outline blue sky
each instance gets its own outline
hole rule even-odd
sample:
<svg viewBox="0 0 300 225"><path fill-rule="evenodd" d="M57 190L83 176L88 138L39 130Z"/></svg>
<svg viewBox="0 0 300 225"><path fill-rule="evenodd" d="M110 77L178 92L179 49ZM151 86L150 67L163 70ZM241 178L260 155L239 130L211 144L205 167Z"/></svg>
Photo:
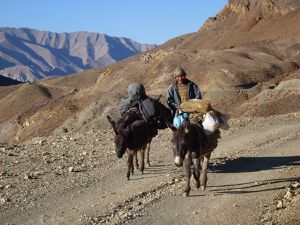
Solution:
<svg viewBox="0 0 300 225"><path fill-rule="evenodd" d="M170 39L184 34L197 31L208 17L213 16L221 10L226 4L228 0L211 0L207 1L201 0L127 0L31 0L0 0L0 6L1 10L0 17L0 27L24 27L33 28L44 31L62 32L86 31L91 32L104 33L111 36L126 37L142 43L150 43L161 44Z"/></svg>

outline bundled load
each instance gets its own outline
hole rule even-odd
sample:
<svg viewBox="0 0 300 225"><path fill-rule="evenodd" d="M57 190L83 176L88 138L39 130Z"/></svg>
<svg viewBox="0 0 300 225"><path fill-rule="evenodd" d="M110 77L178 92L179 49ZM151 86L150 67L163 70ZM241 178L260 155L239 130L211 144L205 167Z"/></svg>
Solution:
<svg viewBox="0 0 300 225"><path fill-rule="evenodd" d="M210 104L209 102L205 100L195 99L190 99L190 100L182 102L180 105L180 110L184 112L191 113L205 113L211 110L212 109Z"/></svg>
<svg viewBox="0 0 300 225"><path fill-rule="evenodd" d="M220 125L220 121L218 117L214 111L212 110L203 115L202 125L204 129L206 134L208 135L213 133L214 132L218 129Z"/></svg>
<svg viewBox="0 0 300 225"><path fill-rule="evenodd" d="M175 116L174 121L173 121L177 128L181 126L187 119L186 116L182 120L180 116L181 116L185 115L182 113L186 113L189 115L188 118L191 122L197 123L201 123L204 130L207 135L209 135L213 133L219 128L228 126L227 122L228 118L224 115L217 111L212 108L209 102L205 100L195 99L191 99L189 100L181 103L180 105L180 109L181 113L179 115Z"/></svg>

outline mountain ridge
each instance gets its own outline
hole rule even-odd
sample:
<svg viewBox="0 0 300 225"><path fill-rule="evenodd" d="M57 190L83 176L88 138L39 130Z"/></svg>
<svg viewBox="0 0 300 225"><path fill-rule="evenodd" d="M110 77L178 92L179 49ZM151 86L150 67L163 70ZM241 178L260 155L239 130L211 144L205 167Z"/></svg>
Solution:
<svg viewBox="0 0 300 225"><path fill-rule="evenodd" d="M41 31L28 28L0 28L0 74L21 81L31 81L40 79L51 76L57 76L71 74L78 72L82 70L100 67L104 67L143 51L147 51L157 45L141 44L130 39L122 37L114 37L100 33L91 33L83 31L67 33L58 33L46 31Z"/></svg>

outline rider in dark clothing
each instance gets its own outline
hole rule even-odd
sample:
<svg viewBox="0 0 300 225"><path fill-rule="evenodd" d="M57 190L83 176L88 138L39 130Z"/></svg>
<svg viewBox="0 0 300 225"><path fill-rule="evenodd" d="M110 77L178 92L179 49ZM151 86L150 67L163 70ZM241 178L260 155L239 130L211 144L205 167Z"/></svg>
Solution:
<svg viewBox="0 0 300 225"><path fill-rule="evenodd" d="M133 116L129 117L124 124L124 126L126 126L130 124L134 121L138 119L143 119L143 116L139 110L139 106L140 102L147 98L149 98L146 94L145 89L143 85L139 83L130 83L128 87L128 96L124 97L121 101L119 105L119 112L122 117L123 117L126 112L130 110L134 110ZM154 123L150 123L149 121L145 121L149 124L153 131L153 137L157 135L157 129Z"/></svg>
<svg viewBox="0 0 300 225"><path fill-rule="evenodd" d="M138 104L140 101L146 98L147 98L147 96L145 92L145 89L143 85L139 83L130 83L128 87L128 96L124 97L121 101L119 105L119 111L121 116L122 116L131 108L135 107L138 109L139 109Z"/></svg>

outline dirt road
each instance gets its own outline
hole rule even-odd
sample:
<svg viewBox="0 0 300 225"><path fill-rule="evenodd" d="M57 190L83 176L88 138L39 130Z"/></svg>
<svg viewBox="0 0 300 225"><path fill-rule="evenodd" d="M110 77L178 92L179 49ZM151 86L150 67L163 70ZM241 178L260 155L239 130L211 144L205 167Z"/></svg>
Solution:
<svg viewBox="0 0 300 225"><path fill-rule="evenodd" d="M206 191L201 191L192 186L190 197L184 198L182 194L183 178L182 168L176 168L173 161L169 140L171 135L170 131L162 131L153 142L150 155L152 162L143 175L138 171L127 181L125 168L126 158L118 160L114 153L111 131L93 132L86 134L72 134L59 132L48 138L38 138L21 145L8 146L0 145L0 224L138 224L300 224L299 208L300 168L300 113L266 118L232 120L230 130L222 132L222 140L212 156L208 178L208 186Z"/></svg>

